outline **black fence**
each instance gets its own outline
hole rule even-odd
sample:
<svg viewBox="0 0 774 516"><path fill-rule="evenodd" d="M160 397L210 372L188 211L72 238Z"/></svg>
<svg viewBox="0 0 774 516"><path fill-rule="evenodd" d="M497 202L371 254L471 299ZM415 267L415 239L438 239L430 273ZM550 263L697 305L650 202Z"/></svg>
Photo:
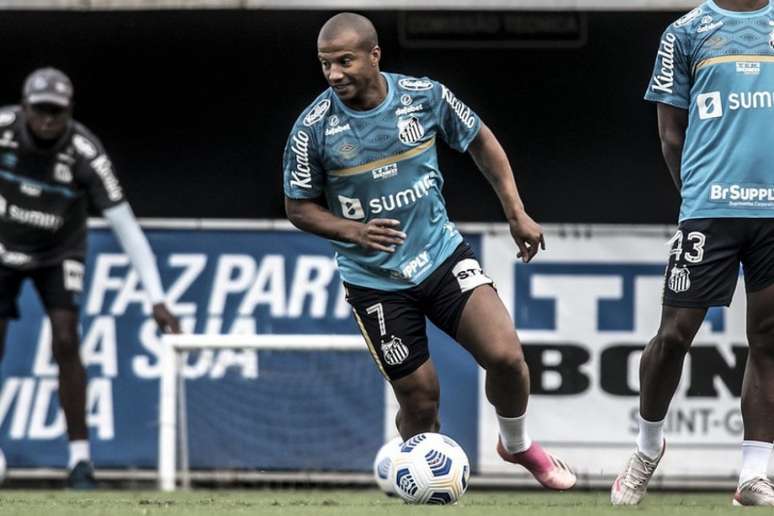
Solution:
<svg viewBox="0 0 774 516"><path fill-rule="evenodd" d="M34 67L53 64L71 74L76 87L76 117L100 136L112 156L136 213L146 217L283 218L281 152L295 116L325 87L316 57L316 31L332 12L233 10L223 11L2 12L0 16L0 46L3 50L3 79L0 83L0 101L17 103L23 77ZM527 207L540 222L673 223L676 219L679 199L660 156L654 107L642 100L662 31L678 13L577 13L557 18L521 18L510 13L489 13L476 26L489 35L459 34L452 15L440 31L419 13L368 12L380 32L384 70L432 77L447 84L491 126L511 157ZM459 221L501 221L497 199L470 159L443 148L440 159L447 182L445 194L452 218ZM495 32L486 27L496 15L502 24Z"/></svg>

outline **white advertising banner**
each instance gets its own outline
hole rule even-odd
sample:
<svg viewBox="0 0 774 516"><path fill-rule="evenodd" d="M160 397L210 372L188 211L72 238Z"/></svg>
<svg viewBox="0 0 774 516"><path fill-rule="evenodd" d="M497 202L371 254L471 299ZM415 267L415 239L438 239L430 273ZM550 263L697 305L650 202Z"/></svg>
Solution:
<svg viewBox="0 0 774 516"><path fill-rule="evenodd" d="M641 351L659 328L663 275L668 255L670 228L601 227L566 229L554 228L546 234L548 250L527 266L517 261L514 244L508 232L498 230L484 235L482 245L484 269L494 279L499 292L515 320L531 372L532 394L528 411L529 435L573 465L582 478L612 478L621 470L634 447L638 409L638 370ZM745 332L745 290L740 276L731 308L711 308L686 360L681 382L672 404L665 427L668 450L657 474L661 479L730 479L738 473L743 432L739 398L747 352ZM513 470L497 456L494 445L498 434L494 412L484 397L483 371L480 376L479 468L481 473L505 473Z"/></svg>

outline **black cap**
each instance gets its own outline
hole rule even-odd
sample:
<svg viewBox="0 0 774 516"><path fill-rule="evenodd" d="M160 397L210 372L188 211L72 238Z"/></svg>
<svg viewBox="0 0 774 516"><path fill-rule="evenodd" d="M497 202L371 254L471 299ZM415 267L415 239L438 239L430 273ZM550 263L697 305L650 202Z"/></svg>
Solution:
<svg viewBox="0 0 774 516"><path fill-rule="evenodd" d="M34 71L29 75L25 81L23 89L23 100L30 104L50 103L64 107L69 107L72 101L73 91L72 81L61 71L53 68L42 68Z"/></svg>

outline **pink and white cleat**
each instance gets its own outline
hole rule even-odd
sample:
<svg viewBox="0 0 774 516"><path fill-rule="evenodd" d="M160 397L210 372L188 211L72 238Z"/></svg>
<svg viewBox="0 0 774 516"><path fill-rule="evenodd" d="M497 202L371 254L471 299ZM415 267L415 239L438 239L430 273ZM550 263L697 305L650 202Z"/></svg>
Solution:
<svg viewBox="0 0 774 516"><path fill-rule="evenodd" d="M533 441L530 447L523 452L513 453L508 452L498 438L497 451L501 458L507 462L521 465L529 471L541 485L549 489L561 491L571 489L576 483L576 475L565 463L547 452L537 443Z"/></svg>

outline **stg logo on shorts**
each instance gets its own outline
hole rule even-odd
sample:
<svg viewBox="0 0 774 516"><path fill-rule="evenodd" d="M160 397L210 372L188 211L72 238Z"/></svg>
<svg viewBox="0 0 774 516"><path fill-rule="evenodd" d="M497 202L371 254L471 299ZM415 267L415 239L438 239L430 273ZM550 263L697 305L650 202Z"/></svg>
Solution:
<svg viewBox="0 0 774 516"><path fill-rule="evenodd" d="M481 285L493 283L491 279L485 274L477 260L470 258L462 260L455 265L452 272L459 284L461 292L466 292L475 288Z"/></svg>

